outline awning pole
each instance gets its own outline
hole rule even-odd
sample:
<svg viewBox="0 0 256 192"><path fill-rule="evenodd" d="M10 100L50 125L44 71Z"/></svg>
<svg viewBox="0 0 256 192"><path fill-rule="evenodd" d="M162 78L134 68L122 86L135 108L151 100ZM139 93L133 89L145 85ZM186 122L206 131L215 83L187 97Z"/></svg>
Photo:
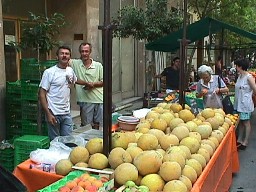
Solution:
<svg viewBox="0 0 256 192"><path fill-rule="evenodd" d="M187 27L186 29L187 23L187 0L184 0L184 9L183 26L183 37L181 41L180 42L180 51L181 49L180 56L180 62L181 60L180 66L179 83L179 102L182 106L183 110L185 107L185 84L184 80L187 78L184 78L185 72L185 65L187 62L187 56L186 47L188 42L186 38L186 33Z"/></svg>

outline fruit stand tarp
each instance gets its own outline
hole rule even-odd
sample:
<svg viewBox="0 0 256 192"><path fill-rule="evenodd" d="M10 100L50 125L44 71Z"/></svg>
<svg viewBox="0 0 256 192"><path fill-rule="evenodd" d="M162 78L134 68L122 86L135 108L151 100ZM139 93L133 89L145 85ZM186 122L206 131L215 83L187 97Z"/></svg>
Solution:
<svg viewBox="0 0 256 192"><path fill-rule="evenodd" d="M254 33L249 32L237 27L223 22L209 17L205 17L207 18L202 19L187 26L187 39L192 43L196 41L200 40L205 37L220 31L224 29L226 29L233 32L245 37L253 40L256 41L256 34ZM183 29L179 30L171 33L166 36L165 36L154 41L146 44L146 49L150 50L166 52L171 52L175 51L180 48L180 43L178 40L183 38Z"/></svg>

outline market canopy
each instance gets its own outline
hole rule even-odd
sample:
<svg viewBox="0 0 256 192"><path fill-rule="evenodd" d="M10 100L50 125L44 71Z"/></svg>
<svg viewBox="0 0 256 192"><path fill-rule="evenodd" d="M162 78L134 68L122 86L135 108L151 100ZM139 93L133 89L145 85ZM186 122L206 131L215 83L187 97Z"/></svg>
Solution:
<svg viewBox="0 0 256 192"><path fill-rule="evenodd" d="M246 31L242 29L226 23L220 21L212 18L207 17L205 18L200 20L187 26L187 33L186 38L192 43L194 42L202 39L210 34L213 34L224 29L230 30L231 31L240 35L256 41L256 34ZM163 37L152 42L146 44L146 49L150 50L167 52L171 52L175 51L180 48L180 42L179 40L183 38L183 29L171 33Z"/></svg>

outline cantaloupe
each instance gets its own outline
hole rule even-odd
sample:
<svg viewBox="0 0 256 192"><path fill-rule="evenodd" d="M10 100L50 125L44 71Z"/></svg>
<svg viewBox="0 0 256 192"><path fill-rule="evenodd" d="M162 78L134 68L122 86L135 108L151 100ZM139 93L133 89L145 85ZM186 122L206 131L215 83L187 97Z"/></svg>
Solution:
<svg viewBox="0 0 256 192"><path fill-rule="evenodd" d="M126 136L124 132L116 132L112 134L112 149L118 147L122 147L123 149L127 149L129 142L129 140Z"/></svg>
<svg viewBox="0 0 256 192"><path fill-rule="evenodd" d="M141 135L138 140L137 142L137 146L141 148L143 150L152 150L157 149L159 142L158 144L158 140L156 136L155 135L146 133L146 134Z"/></svg>
<svg viewBox="0 0 256 192"><path fill-rule="evenodd" d="M188 165L185 165L185 166L182 171L182 175L184 175L189 178L192 184L197 180L197 173L194 168Z"/></svg>
<svg viewBox="0 0 256 192"><path fill-rule="evenodd" d="M139 174L143 176L149 174L153 173L157 173L159 170L162 163L163 156L160 153L153 150L147 150L149 151L144 151L135 157L133 163L135 165L139 172Z"/></svg>
<svg viewBox="0 0 256 192"><path fill-rule="evenodd" d="M192 183L189 179L189 178L183 175L180 175L182 176L178 179L181 181L186 185L188 191L190 191L192 188Z"/></svg>
<svg viewBox="0 0 256 192"><path fill-rule="evenodd" d="M189 136L189 131L187 127L179 125L180 126L175 127L172 131L171 133L175 135L179 140L180 141L184 138Z"/></svg>
<svg viewBox="0 0 256 192"><path fill-rule="evenodd" d="M197 175L198 178L200 174L201 176L202 171L202 167L200 163L201 162L199 162L195 159L187 159L186 161L186 165L188 165L192 167L196 171Z"/></svg>
<svg viewBox="0 0 256 192"><path fill-rule="evenodd" d="M119 184L120 185L124 185L127 181L131 181L135 182L138 178L138 171L136 167L133 164L129 163L123 163L118 166L117 167L114 171L114 178L115 182Z"/></svg>
<svg viewBox="0 0 256 192"><path fill-rule="evenodd" d="M118 166L123 163L130 163L132 162L132 158L130 154L122 148L121 147L117 147L113 149L112 149L109 154L108 159L109 163L111 167L112 168L114 169Z"/></svg>
<svg viewBox="0 0 256 192"><path fill-rule="evenodd" d="M130 148L129 146L126 150L131 156L133 160L138 154L139 154L144 151L139 147L137 146L132 146Z"/></svg>
<svg viewBox="0 0 256 192"><path fill-rule="evenodd" d="M163 190L163 192L187 192L188 190L186 186L182 181L178 180L174 180L167 182L164 187Z"/></svg>
<svg viewBox="0 0 256 192"><path fill-rule="evenodd" d="M167 126L167 122L163 119L156 118L158 119L154 119L151 123L151 129L158 129L164 132L166 130Z"/></svg>
<svg viewBox="0 0 256 192"><path fill-rule="evenodd" d="M172 152L174 153L166 153L163 157L163 162L169 162L167 161L172 162L176 162L180 165L181 169L183 169L185 165L185 160L184 156L180 153L176 152L178 153Z"/></svg>
<svg viewBox="0 0 256 192"><path fill-rule="evenodd" d="M209 108L206 108L201 111L201 115L206 119L211 118L209 117L214 117L215 113L213 109Z"/></svg>
<svg viewBox="0 0 256 192"><path fill-rule="evenodd" d="M102 153L103 151L103 139L101 138L93 138L91 139L87 142L85 147L86 147L90 154L91 155L97 153Z"/></svg>
<svg viewBox="0 0 256 192"><path fill-rule="evenodd" d="M212 131L212 127L211 126L206 124L203 124L198 126L196 131L200 134L202 139L206 139L211 135Z"/></svg>
<svg viewBox="0 0 256 192"><path fill-rule="evenodd" d="M108 159L104 154L100 153L96 153L92 155L91 155L88 162L88 165L90 168L99 169L101 170L107 168L108 166Z"/></svg>
<svg viewBox="0 0 256 192"><path fill-rule="evenodd" d="M159 174L166 182L176 179L180 179L179 178L181 175L181 167L177 162L173 162L167 161L165 163L164 161L160 167Z"/></svg>
<svg viewBox="0 0 256 192"><path fill-rule="evenodd" d="M144 185L148 187L150 191L155 192L160 191L158 192L163 191L163 190L165 183L163 179L157 174L148 174L142 178L140 185Z"/></svg>
<svg viewBox="0 0 256 192"><path fill-rule="evenodd" d="M191 157L191 159L194 159L197 160L201 165L203 169L205 167L207 162L206 161L205 157L200 154L195 153L197 154L192 154Z"/></svg>
<svg viewBox="0 0 256 192"><path fill-rule="evenodd" d="M56 174L66 176L71 170L72 172L72 166L73 166L72 162L68 159L62 159L58 161L55 165L55 170Z"/></svg>
<svg viewBox="0 0 256 192"><path fill-rule="evenodd" d="M176 126L177 128L178 124L183 123L185 122L181 119L179 118L175 118L171 120L169 125L171 132Z"/></svg>
<svg viewBox="0 0 256 192"><path fill-rule="evenodd" d="M180 141L180 145L182 145L187 146L190 150L191 154L196 153L198 150L200 146L200 144L198 140L196 138L192 137L187 137L185 138Z"/></svg>
<svg viewBox="0 0 256 192"><path fill-rule="evenodd" d="M162 119L164 119L167 123L168 127L169 125L171 120L174 119L174 115L170 112L165 112L161 114L160 114L159 118Z"/></svg>
<svg viewBox="0 0 256 192"><path fill-rule="evenodd" d="M167 134L169 135L164 135L159 141L160 145L162 149L166 150L171 146L175 146L179 145L179 140L177 136L172 134Z"/></svg>
<svg viewBox="0 0 256 192"><path fill-rule="evenodd" d="M83 162L87 163L89 159L89 155L90 155L88 150L87 149L87 148L80 146L76 146L78 147L73 148L70 153L69 158L72 163L75 164L79 162Z"/></svg>
<svg viewBox="0 0 256 192"><path fill-rule="evenodd" d="M179 118L180 118L185 122L187 122L192 120L196 117L195 116L191 111L187 109L184 109L180 111L179 111L178 115L179 113Z"/></svg>

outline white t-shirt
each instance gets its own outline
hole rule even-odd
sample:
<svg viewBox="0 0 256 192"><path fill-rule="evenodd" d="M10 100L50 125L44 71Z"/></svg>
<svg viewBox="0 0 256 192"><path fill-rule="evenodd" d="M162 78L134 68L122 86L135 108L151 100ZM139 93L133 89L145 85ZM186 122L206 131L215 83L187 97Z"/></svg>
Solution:
<svg viewBox="0 0 256 192"><path fill-rule="evenodd" d="M71 85L75 83L77 80L77 78L72 68L70 67L65 68L67 69L62 69L58 67L56 65L52 67L45 70L42 77L39 87L40 87L46 90L47 92L46 96L48 104L48 108L52 111L54 115L62 115L69 114L70 112L70 91Z"/></svg>

